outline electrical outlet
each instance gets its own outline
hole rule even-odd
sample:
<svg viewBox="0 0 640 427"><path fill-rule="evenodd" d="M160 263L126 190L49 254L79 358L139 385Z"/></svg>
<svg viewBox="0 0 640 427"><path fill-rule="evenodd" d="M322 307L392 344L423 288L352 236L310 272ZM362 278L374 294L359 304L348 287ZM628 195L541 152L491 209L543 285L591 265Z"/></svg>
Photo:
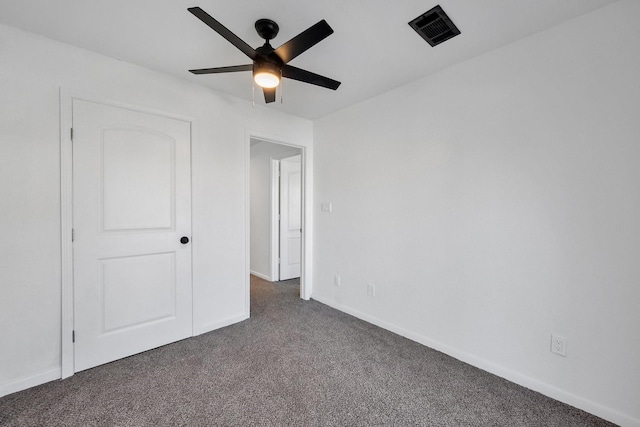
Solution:
<svg viewBox="0 0 640 427"><path fill-rule="evenodd" d="M551 337L551 352L557 354L561 356L566 357L566 338L558 335L552 334Z"/></svg>
<svg viewBox="0 0 640 427"><path fill-rule="evenodd" d="M327 213L331 213L332 211L332 203L328 202L330 203L321 203L321 212Z"/></svg>
<svg viewBox="0 0 640 427"><path fill-rule="evenodd" d="M375 285L373 284L367 284L367 294L371 297L375 297Z"/></svg>
<svg viewBox="0 0 640 427"><path fill-rule="evenodd" d="M334 285L338 287L342 286L341 285L341 277L338 275L334 275Z"/></svg>

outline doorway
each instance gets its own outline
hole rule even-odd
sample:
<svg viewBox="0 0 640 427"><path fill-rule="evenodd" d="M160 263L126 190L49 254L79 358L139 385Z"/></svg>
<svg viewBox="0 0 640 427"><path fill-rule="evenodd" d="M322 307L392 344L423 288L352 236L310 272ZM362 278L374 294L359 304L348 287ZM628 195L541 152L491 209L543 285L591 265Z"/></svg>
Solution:
<svg viewBox="0 0 640 427"><path fill-rule="evenodd" d="M250 216L249 220L250 238L250 253L249 270L251 274L271 282L301 277L303 260L304 208L304 152L303 148L251 137L250 144Z"/></svg>

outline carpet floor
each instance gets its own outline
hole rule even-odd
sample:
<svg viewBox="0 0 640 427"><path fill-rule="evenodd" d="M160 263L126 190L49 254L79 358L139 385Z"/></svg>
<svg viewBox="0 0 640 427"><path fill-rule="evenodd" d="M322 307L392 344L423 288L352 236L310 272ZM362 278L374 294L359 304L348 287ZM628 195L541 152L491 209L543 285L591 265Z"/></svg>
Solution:
<svg viewBox="0 0 640 427"><path fill-rule="evenodd" d="M78 373L67 379L48 383L0 398L0 426L414 426L609 426L613 424L510 382L314 301L301 301L297 281L271 283L251 276L251 318L237 324Z"/></svg>

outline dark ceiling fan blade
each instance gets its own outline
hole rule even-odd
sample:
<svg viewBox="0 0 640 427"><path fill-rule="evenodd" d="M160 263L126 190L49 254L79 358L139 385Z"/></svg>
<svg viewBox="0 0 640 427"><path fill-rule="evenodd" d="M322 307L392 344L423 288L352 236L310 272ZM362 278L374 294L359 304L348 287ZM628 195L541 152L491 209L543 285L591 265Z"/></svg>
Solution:
<svg viewBox="0 0 640 427"><path fill-rule="evenodd" d="M192 7L187 9L190 12L215 31L236 47L246 55L254 61L258 55L254 49L242 40L219 22L199 7Z"/></svg>
<svg viewBox="0 0 640 427"><path fill-rule="evenodd" d="M330 35L334 32L333 30L325 20L322 20L293 38L276 49L275 52L282 60L285 64L293 59Z"/></svg>
<svg viewBox="0 0 640 427"><path fill-rule="evenodd" d="M242 65L221 67L198 69L188 70L194 74L205 74L226 73L233 72L250 71L254 68L252 64L248 64L246 65Z"/></svg>
<svg viewBox="0 0 640 427"><path fill-rule="evenodd" d="M267 103L275 102L276 98L276 88L263 88L264 95L266 104Z"/></svg>
<svg viewBox="0 0 640 427"><path fill-rule="evenodd" d="M335 90L340 86L341 82L320 75L298 68L294 67L290 65L284 65L282 72L282 76L303 82L316 85L327 88Z"/></svg>

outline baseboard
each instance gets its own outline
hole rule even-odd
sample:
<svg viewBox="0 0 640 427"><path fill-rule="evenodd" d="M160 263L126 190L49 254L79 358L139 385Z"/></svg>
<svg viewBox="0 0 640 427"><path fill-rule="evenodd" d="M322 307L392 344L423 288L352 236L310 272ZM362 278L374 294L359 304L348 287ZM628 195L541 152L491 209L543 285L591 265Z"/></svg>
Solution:
<svg viewBox="0 0 640 427"><path fill-rule="evenodd" d="M33 387L39 385L55 380L61 379L61 368L55 368L19 378L7 383L0 384L0 397L7 395Z"/></svg>
<svg viewBox="0 0 640 427"><path fill-rule="evenodd" d="M251 270L250 269L250 274L258 277L265 280L269 281L273 281L271 277L267 275Z"/></svg>
<svg viewBox="0 0 640 427"><path fill-rule="evenodd" d="M208 323L197 328L194 328L194 336L200 335L205 333L231 325L240 322L249 318L249 313L242 313L219 321Z"/></svg>
<svg viewBox="0 0 640 427"><path fill-rule="evenodd" d="M61 368L55 368L13 380L11 382L0 384L0 397L4 396L33 387L42 384L55 380L61 379ZM224 319L223 320L206 324L196 330L193 336L198 335L240 322L250 317L245 312L241 314Z"/></svg>
<svg viewBox="0 0 640 427"><path fill-rule="evenodd" d="M530 377L503 367L487 360L459 350L440 342L402 328L390 323L319 296L312 295L312 299L365 321L448 355L471 365L557 400L622 426L629 427L640 427L640 419L634 418L592 401Z"/></svg>

